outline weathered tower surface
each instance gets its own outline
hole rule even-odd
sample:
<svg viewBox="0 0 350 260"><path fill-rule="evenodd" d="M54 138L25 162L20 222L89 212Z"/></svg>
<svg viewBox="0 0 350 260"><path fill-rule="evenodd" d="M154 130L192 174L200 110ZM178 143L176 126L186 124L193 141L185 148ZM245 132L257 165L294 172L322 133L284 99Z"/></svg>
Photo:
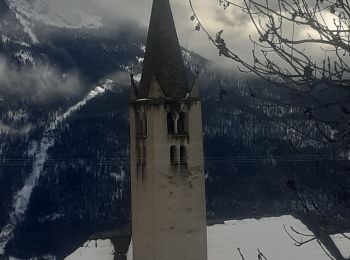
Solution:
<svg viewBox="0 0 350 260"><path fill-rule="evenodd" d="M195 82L189 86L187 79L171 10L169 0L154 0L147 42L143 71L139 88L133 80L130 97L131 170L132 200L132 222L133 260L207 260L205 185L203 154L203 142L201 104L198 87Z"/></svg>

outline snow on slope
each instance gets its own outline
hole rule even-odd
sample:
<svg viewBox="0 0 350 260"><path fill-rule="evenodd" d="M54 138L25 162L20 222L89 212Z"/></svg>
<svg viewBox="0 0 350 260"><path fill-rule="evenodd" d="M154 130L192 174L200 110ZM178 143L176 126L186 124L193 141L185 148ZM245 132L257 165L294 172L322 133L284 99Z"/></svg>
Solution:
<svg viewBox="0 0 350 260"><path fill-rule="evenodd" d="M350 259L350 233L346 233L344 234L340 234L332 235L331 237L333 241L340 251L340 252L345 259Z"/></svg>
<svg viewBox="0 0 350 260"><path fill-rule="evenodd" d="M29 176L25 181L24 187L18 192L14 199L13 204L13 211L11 212L9 221L7 225L3 229L0 234L0 255L4 253L5 248L7 244L13 237L13 232L18 223L22 220L28 207L29 201L33 190L36 185L39 178L42 172L44 164L47 158L47 150L54 144L54 140L50 137L49 132L45 132L43 137L40 143L40 147L37 152L34 160L32 172Z"/></svg>
<svg viewBox="0 0 350 260"><path fill-rule="evenodd" d="M22 41L18 41L14 39L12 39L8 37L4 34L1 34L1 39L2 43L6 46L8 43L12 43L11 42L26 48L30 47L30 45L29 44Z"/></svg>
<svg viewBox="0 0 350 260"><path fill-rule="evenodd" d="M85 243L82 247L78 249L72 254L66 258L64 259L67 260L114 260L114 247L112 243L109 239L105 240L92 240Z"/></svg>
<svg viewBox="0 0 350 260"><path fill-rule="evenodd" d="M32 15L35 16L35 19L44 23L48 25L59 27L68 28L89 28L94 29L102 27L102 17L94 14L83 9L83 5L71 0L70 1L44 0L36 0L33 5L33 11Z"/></svg>
<svg viewBox="0 0 350 260"><path fill-rule="evenodd" d="M258 259L257 248L270 260L330 260L327 256L316 242L311 242L300 247L296 247L293 242L286 233L283 226L291 226L301 232L308 234L312 234L302 222L291 216L276 217L259 219L252 219L227 221L223 224L209 226L207 230L208 238L208 260L242 260L237 250L239 246L246 260L251 260ZM110 247L105 248L101 247L99 241L90 241L64 260L77 260L86 259L91 260L112 259L114 258L103 258L109 255L112 250ZM127 255L127 260L132 260L132 242ZM91 246L97 245L91 250ZM300 238L301 240L306 238Z"/></svg>
<svg viewBox="0 0 350 260"><path fill-rule="evenodd" d="M30 51L21 50L15 54L15 56L20 62L22 66L29 65L34 65L35 63L35 61Z"/></svg>
<svg viewBox="0 0 350 260"><path fill-rule="evenodd" d="M31 173L27 178L23 187L15 196L13 202L13 210L10 214L9 222L5 226L0 233L0 255L4 253L5 248L7 244L13 237L15 228L23 219L28 208L28 207L32 193L37 184L40 177L43 173L44 166L48 156L47 150L54 146L57 125L67 119L73 113L82 107L90 100L99 95L104 93L107 89L111 88L113 81L108 80L102 86L98 86L92 90L79 102L70 108L62 115L57 117L54 121L50 123L48 128L44 132L42 140L40 142L39 148L36 152Z"/></svg>
<svg viewBox="0 0 350 260"><path fill-rule="evenodd" d="M25 32L30 36L34 44L38 43L38 39L33 30L33 22L39 22L46 25L62 28L73 29L83 28L96 29L102 27L102 17L88 10L83 10L81 6L75 1L51 0L37 0L33 1L21 0L7 0L10 8L15 13L17 18L25 28Z"/></svg>
<svg viewBox="0 0 350 260"><path fill-rule="evenodd" d="M34 33L33 31L33 27L29 19L22 14L23 13L19 12L16 11L21 9L19 8L18 8L12 3L14 2L13 0L9 0L9 5L11 10L13 10L16 16L16 17L23 26L24 28L24 32L27 33L32 41L33 44L37 44L39 42L37 37Z"/></svg>

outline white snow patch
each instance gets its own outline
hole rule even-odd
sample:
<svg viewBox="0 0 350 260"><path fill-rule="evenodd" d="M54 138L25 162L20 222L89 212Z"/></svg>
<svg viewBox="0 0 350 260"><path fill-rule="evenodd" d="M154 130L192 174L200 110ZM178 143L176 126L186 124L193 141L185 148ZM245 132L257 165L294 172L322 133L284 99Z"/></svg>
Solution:
<svg viewBox="0 0 350 260"><path fill-rule="evenodd" d="M140 64L142 64L144 62L144 58L142 57L136 57L137 62Z"/></svg>
<svg viewBox="0 0 350 260"><path fill-rule="evenodd" d="M7 117L12 118L10 119L14 122L17 122L22 120L28 118L28 114L27 111L26 111L22 109L17 109L19 110L10 110L6 112Z"/></svg>
<svg viewBox="0 0 350 260"><path fill-rule="evenodd" d="M66 216L64 215L66 214L62 214L57 213L53 214L37 219L41 222L50 221L54 221L58 219L60 219Z"/></svg>
<svg viewBox="0 0 350 260"><path fill-rule="evenodd" d="M10 40L10 38L3 34L1 35L2 39L2 42L5 44L9 42Z"/></svg>
<svg viewBox="0 0 350 260"><path fill-rule="evenodd" d="M308 234L313 234L301 221L291 216L284 216L280 217L257 219L250 219L239 221L228 221L223 224L208 227L208 260L224 260L241 259L237 249L240 248L246 259L257 259L257 248L269 259L274 260L282 259L285 260L301 260L305 259L329 260L328 256L321 249L317 242L313 241L300 247L296 247L291 239L289 238L284 229L285 224L287 228L291 226L297 231ZM307 238L293 234L298 239L302 240Z"/></svg>
<svg viewBox="0 0 350 260"><path fill-rule="evenodd" d="M85 28L96 29L102 27L102 17L94 14L85 10L74 2L70 1L44 0L38 0L30 2L23 0L9 0L9 7L16 13L17 17L25 27L27 32L32 38L34 43L38 42L36 37L32 31L32 25L34 21L37 21L47 25L62 28L72 29Z"/></svg>
<svg viewBox="0 0 350 260"><path fill-rule="evenodd" d="M111 241L112 240L106 239L108 240L92 240L87 242L73 253L69 256L64 259L66 260L113 260L115 251L114 247Z"/></svg>
<svg viewBox="0 0 350 260"><path fill-rule="evenodd" d="M184 63L187 66L185 67L190 67L191 71L194 73L198 71L198 65L191 53L185 50L182 50L182 56Z"/></svg>
<svg viewBox="0 0 350 260"><path fill-rule="evenodd" d="M128 249L127 256L127 260L133 260L133 243L131 239L131 241Z"/></svg>
<svg viewBox="0 0 350 260"><path fill-rule="evenodd" d="M28 207L32 193L38 182L40 177L43 173L44 165L47 159L48 155L47 151L55 144L55 132L57 125L69 117L72 113L76 111L87 103L87 101L99 95L104 93L109 85L107 84L99 86L92 90L78 103L67 110L67 112L55 119L44 132L43 137L41 141L37 152L34 159L32 171L28 178L25 181L24 187L15 195L13 202L13 210L10 214L10 220L0 233L0 255L4 253L5 248L7 244L13 237L15 228L23 219L28 208Z"/></svg>
<svg viewBox="0 0 350 260"><path fill-rule="evenodd" d="M33 58L31 53L29 51L21 50L15 54L15 57L20 61L22 65L34 64L34 58Z"/></svg>
<svg viewBox="0 0 350 260"><path fill-rule="evenodd" d="M27 19L22 16L18 14L16 14L16 16L19 20L20 22L24 27L24 32L26 32L29 36L32 41L33 44L38 44L39 42L39 41L36 35L34 34L31 23Z"/></svg>
<svg viewBox="0 0 350 260"><path fill-rule="evenodd" d="M146 45L142 44L140 46L141 51L144 53L146 52Z"/></svg>
<svg viewBox="0 0 350 260"><path fill-rule="evenodd" d="M34 157L37 151L38 147L38 143L35 141L31 141L29 145L29 147L27 151L27 156L30 157Z"/></svg>
<svg viewBox="0 0 350 260"><path fill-rule="evenodd" d="M39 43L37 36L34 34L31 22L28 19L28 18L25 6L29 4L28 3L22 0L9 0L9 6L11 10L15 12L16 17L23 26L24 28L24 32L26 32L29 36L31 39L33 44L35 44ZM20 11L23 10L23 12Z"/></svg>
<svg viewBox="0 0 350 260"><path fill-rule="evenodd" d="M106 87L112 87L112 84L115 82L111 79L106 79L105 84Z"/></svg>
<svg viewBox="0 0 350 260"><path fill-rule="evenodd" d="M345 233L344 235L342 234L331 235L331 237L333 241L339 250L342 255L345 259L350 259L350 233Z"/></svg>
<svg viewBox="0 0 350 260"><path fill-rule="evenodd" d="M187 61L192 61L193 59L193 58L190 52L186 51L187 50L182 50L182 55L183 59L185 59Z"/></svg>
<svg viewBox="0 0 350 260"><path fill-rule="evenodd" d="M4 34L1 35L1 36L3 44L5 45L10 42L12 42L16 44L20 45L24 47L30 47L30 45L29 44L22 41L18 41L10 38Z"/></svg>
<svg viewBox="0 0 350 260"><path fill-rule="evenodd" d="M121 168L119 173L113 172L110 173L110 176L114 178L116 181L117 182L123 182L125 178L125 171L122 169Z"/></svg>
<svg viewBox="0 0 350 260"><path fill-rule="evenodd" d="M56 120L51 124L50 129L56 129L57 125L58 124L62 122L67 118L74 112L78 110L82 107L90 100L101 94L105 93L106 90L109 89L109 85L107 84L103 84L105 85L95 87L95 89L91 90L82 100L70 108L62 115L56 118Z"/></svg>
<svg viewBox="0 0 350 260"><path fill-rule="evenodd" d="M54 140L48 136L46 132L40 144L39 150L35 157L33 165L32 172L29 176L25 181L24 187L18 192L14 199L13 206L13 210L10 214L10 219L8 223L2 230L0 234L0 255L4 253L4 250L7 244L14 236L13 232L16 228L17 224L21 222L27 210L32 192L36 185L42 172L44 164L47 158L47 150L54 144Z"/></svg>
<svg viewBox="0 0 350 260"><path fill-rule="evenodd" d="M138 83L142 80L141 79L142 74L136 74L138 75L134 75L134 78L135 82L139 82Z"/></svg>

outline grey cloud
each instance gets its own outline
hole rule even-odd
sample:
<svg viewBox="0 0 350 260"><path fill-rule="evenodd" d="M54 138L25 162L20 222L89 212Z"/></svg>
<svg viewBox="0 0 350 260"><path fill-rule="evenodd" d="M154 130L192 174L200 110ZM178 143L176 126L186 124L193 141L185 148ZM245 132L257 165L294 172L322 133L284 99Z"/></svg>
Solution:
<svg viewBox="0 0 350 260"><path fill-rule="evenodd" d="M115 33L120 29L124 29L128 26L138 26L147 28L151 10L152 0L32 0L32 6L38 14L43 14L49 17L51 21L57 23L60 18L63 23L75 25L80 23L83 24L89 24L90 20L86 17L103 17L101 22L107 27L112 27ZM225 37L232 48L246 58L252 56L247 50L247 43L249 46L249 35L257 35L251 24L249 17L238 8L232 6L225 10L219 4L217 0L192 0L194 6L204 25L213 36L221 29L225 29ZM183 46L212 60L222 63L224 59L220 58L217 51L204 34L200 32L194 32L194 23L190 21L191 12L188 0L170 0L172 5L180 41ZM269 1L270 8L277 8L279 4L277 0ZM237 3L242 5L242 1L236 1ZM256 0L264 3L266 0Z"/></svg>
<svg viewBox="0 0 350 260"><path fill-rule="evenodd" d="M37 14L36 18L40 20L39 17L46 16L50 24L68 24L75 25L79 23L85 24L89 23L82 21L86 14L97 17L99 16L103 17L102 22L105 26L112 29L114 33L121 29L125 29L126 26L139 26L146 29L150 18L152 0L34 0L32 6ZM210 43L205 35L194 31L194 24L190 20L191 12L188 0L171 0L172 7L181 45L210 59L215 61L222 62L222 58L218 57L217 51ZM239 25L242 19L235 19L236 21L231 22L227 14L219 19L218 18L222 10L216 1L206 0L194 0L202 19L205 21L205 25L209 27L210 32L214 34L221 29L222 25L231 27L236 24Z"/></svg>
<svg viewBox="0 0 350 260"><path fill-rule="evenodd" d="M60 98L74 97L81 93L82 89L82 84L78 74L74 72L64 74L57 69L47 64L42 64L30 67L19 68L8 63L5 57L0 56L0 93L6 96L10 96L18 98L32 99L38 102L48 102L54 99Z"/></svg>
<svg viewBox="0 0 350 260"><path fill-rule="evenodd" d="M80 23L87 24L81 21L86 15L103 17L102 22L105 26L112 28L114 33L121 29L125 29L126 23L137 25L141 27L147 28L151 10L152 0L34 0L33 5L39 13L43 13L48 16L52 16L51 20L56 21L60 18L69 23L74 24ZM246 46L250 44L249 39L250 34L255 34L247 15L243 14L239 8L230 8L226 10L219 6L218 1L214 0L192 0L195 8L204 25L213 36L221 29L225 29L225 37L233 50L241 54L243 58L250 58L251 53ZM222 57L219 57L218 52L208 39L203 32L195 32L194 29L195 24L190 21L191 12L188 0L170 0L172 5L173 11L181 45L201 55L218 63L233 66L232 62ZM53 11L49 11L50 4L54 7L59 3L60 9ZM278 2L272 1L272 6Z"/></svg>

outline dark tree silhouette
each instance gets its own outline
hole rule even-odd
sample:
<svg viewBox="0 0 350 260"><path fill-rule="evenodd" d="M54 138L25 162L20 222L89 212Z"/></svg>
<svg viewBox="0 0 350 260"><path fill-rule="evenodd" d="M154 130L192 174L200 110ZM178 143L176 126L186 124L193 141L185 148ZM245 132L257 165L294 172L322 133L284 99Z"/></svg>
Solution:
<svg viewBox="0 0 350 260"><path fill-rule="evenodd" d="M239 71L253 74L278 87L288 90L288 104L298 102L303 103L306 120L310 120L321 137L318 141L327 143L334 148L334 154L348 158L350 150L350 0L242 0L236 1L218 0L218 4L224 10L235 8L246 16L255 29L255 35L248 35L247 40L252 44L251 57L245 58L241 56L239 52L230 47L229 40L225 38L224 28L218 28L218 32L214 36L207 30L205 22L197 13L193 4L194 0L189 0L190 6L193 12L191 19L195 24L195 30L204 32L220 55L237 63ZM341 221L347 218L350 207L350 196L349 192L350 176L349 160L344 160L335 168L323 170L332 172L340 180L342 184L332 185L325 183L325 188L322 192L331 199L342 205L341 214L329 212L316 202L314 198L305 196L294 180L289 180L286 184L290 191L295 194L301 210L306 215L313 215L319 218L319 228L313 237L306 235L305 241L301 242L294 239L293 233L301 235L292 227L285 227L285 231L299 247L309 241L317 241L320 245L324 238L335 232L340 233L349 228L348 221ZM306 139L312 137L295 126L287 126L291 130L300 134ZM255 89L253 95L267 102L263 95L257 95ZM276 100L269 100L272 107ZM343 233L344 238L350 239L347 235Z"/></svg>
<svg viewBox="0 0 350 260"><path fill-rule="evenodd" d="M346 88L350 87L350 51L350 6L348 0L318 0L314 1L298 0L282 0L266 1L242 0L241 6L228 0L218 0L219 4L225 9L237 7L249 17L257 32L257 39L250 35L250 40L254 46L251 60L244 60L239 54L228 48L224 36L224 30L220 30L214 38L205 28L205 24L201 22L194 9L191 0L189 0L194 14L191 19L197 21L196 30L203 29L211 41L219 49L219 54L238 62L244 67L244 71L252 72L261 77L275 84L286 85L307 93L318 84L324 84ZM315 47L326 55L312 56ZM305 34L295 33L305 30Z"/></svg>
<svg viewBox="0 0 350 260"><path fill-rule="evenodd" d="M276 0L272 1L266 0L241 0L239 4L226 0L217 0L223 9L236 8L247 15L255 29L257 36L250 35L248 40L252 43L252 55L250 59L241 58L240 54L229 48L222 29L214 36L210 34L196 13L191 0L189 0L193 13L191 20L196 22L195 30L204 32L212 43L218 50L219 55L238 63L240 71L254 74L277 86L285 88L291 91L293 99L307 99L311 106L305 107L305 114L323 125L318 124L314 125L322 133L325 140L332 143L341 143L342 148L349 149L350 145L350 46L350 6L348 0L318 0L314 1L300 0ZM323 117L324 113L320 111L325 109L332 112L331 118ZM333 98L327 98L318 93L331 91ZM298 33L303 30L304 34Z"/></svg>

